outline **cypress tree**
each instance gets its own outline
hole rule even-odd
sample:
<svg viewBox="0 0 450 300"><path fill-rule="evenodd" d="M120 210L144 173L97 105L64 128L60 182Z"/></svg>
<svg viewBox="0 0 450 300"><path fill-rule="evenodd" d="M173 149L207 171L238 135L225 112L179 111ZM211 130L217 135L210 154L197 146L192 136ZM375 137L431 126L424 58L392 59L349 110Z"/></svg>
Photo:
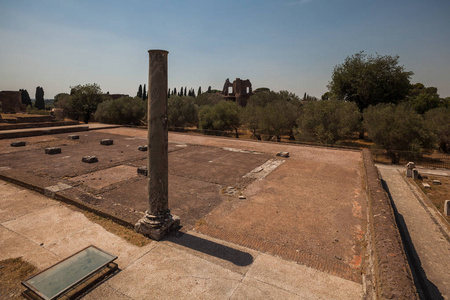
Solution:
<svg viewBox="0 0 450 300"><path fill-rule="evenodd" d="M146 90L146 86L144 83L142 98L144 101L146 100L148 95L147 96Z"/></svg>
<svg viewBox="0 0 450 300"><path fill-rule="evenodd" d="M142 98L142 85L139 85L138 92L137 93L137 97Z"/></svg>
<svg viewBox="0 0 450 300"><path fill-rule="evenodd" d="M184 92L184 96L188 95L187 94L187 87L185 87Z"/></svg>
<svg viewBox="0 0 450 300"><path fill-rule="evenodd" d="M168 92L168 93L167 97L170 98L171 92L169 87Z"/></svg>
<svg viewBox="0 0 450 300"><path fill-rule="evenodd" d="M173 95L177 95L177 91L175 86L173 93Z"/></svg>
<svg viewBox="0 0 450 300"><path fill-rule="evenodd" d="M199 86L197 94L197 96L201 95L202 91L201 90L201 86Z"/></svg>
<svg viewBox="0 0 450 300"><path fill-rule="evenodd" d="M43 88L39 86L36 88L35 99L35 107L38 109L43 110L45 109L44 92Z"/></svg>
<svg viewBox="0 0 450 300"><path fill-rule="evenodd" d="M211 86L209 86L207 92L207 93L211 93Z"/></svg>
<svg viewBox="0 0 450 300"><path fill-rule="evenodd" d="M32 109L32 104L29 94L26 89L20 89L21 94L22 104L26 105L26 106L30 105Z"/></svg>
<svg viewBox="0 0 450 300"><path fill-rule="evenodd" d="M181 87L180 97L181 96L183 96L183 87Z"/></svg>

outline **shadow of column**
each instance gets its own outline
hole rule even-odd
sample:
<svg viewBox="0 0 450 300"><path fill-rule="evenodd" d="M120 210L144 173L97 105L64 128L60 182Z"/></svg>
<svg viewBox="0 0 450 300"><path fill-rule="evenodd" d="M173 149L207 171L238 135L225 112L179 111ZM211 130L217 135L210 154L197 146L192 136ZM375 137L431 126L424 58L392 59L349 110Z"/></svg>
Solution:
<svg viewBox="0 0 450 300"><path fill-rule="evenodd" d="M252 254L245 252L223 245L186 233L178 232L176 235L174 234L167 236L166 240L175 244L180 245L193 250L228 261L238 266L247 266L253 263L254 260Z"/></svg>

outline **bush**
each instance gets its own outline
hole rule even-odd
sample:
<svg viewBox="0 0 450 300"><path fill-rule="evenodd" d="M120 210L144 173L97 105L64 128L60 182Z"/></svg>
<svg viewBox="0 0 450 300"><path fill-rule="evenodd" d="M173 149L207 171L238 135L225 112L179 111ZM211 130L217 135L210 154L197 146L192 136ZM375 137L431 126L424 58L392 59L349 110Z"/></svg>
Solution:
<svg viewBox="0 0 450 300"><path fill-rule="evenodd" d="M347 137L358 129L361 115L357 106L354 102L347 102L335 100L323 100L321 101L314 101L306 103L301 109L300 116L297 120L297 137L303 140L312 141L317 141L324 144L334 144Z"/></svg>
<svg viewBox="0 0 450 300"><path fill-rule="evenodd" d="M126 125L139 125L141 120L146 116L146 112L147 102L137 97L134 98L130 97L122 97L117 99L105 101L99 104L95 113L95 119L102 123Z"/></svg>

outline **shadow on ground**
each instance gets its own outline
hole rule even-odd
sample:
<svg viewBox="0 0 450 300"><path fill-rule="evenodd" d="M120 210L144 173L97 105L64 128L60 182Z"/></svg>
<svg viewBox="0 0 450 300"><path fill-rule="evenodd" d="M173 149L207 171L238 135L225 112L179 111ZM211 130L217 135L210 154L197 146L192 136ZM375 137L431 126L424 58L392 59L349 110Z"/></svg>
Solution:
<svg viewBox="0 0 450 300"><path fill-rule="evenodd" d="M247 266L253 263L253 257L251 254L223 245L202 238L178 231L177 233L172 235L167 238L167 241L171 242L178 245L212 256L228 261L238 266Z"/></svg>

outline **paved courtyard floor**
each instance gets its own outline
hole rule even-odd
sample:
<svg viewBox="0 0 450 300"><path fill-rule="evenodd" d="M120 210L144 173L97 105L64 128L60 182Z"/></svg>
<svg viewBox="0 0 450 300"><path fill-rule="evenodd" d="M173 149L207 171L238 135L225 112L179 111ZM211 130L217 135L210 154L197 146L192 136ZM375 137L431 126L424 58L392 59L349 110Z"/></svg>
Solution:
<svg viewBox="0 0 450 300"><path fill-rule="evenodd" d="M1 259L21 256L42 269L92 243L118 256L120 272L90 294L87 298L98 299L110 294L112 299L145 299L151 296L158 298L244 299L251 298L354 299L361 298L362 286L361 270L367 210L364 186L364 171L360 152L354 151L193 135L169 133L169 206L173 214L180 216L182 228L179 233L143 247L133 246L86 219L81 213L70 210L65 204L4 182L0 186L0 237ZM147 189L146 178L137 174L137 167L146 165L146 152L137 151L138 146L146 144L146 130L127 128L113 128L78 133L80 140L68 140L67 133L16 139L26 141L28 146L17 148L10 147L11 140L0 140L0 176L27 186L49 191L53 187L67 187L49 195L75 201L132 224L142 216L146 208ZM60 146L62 154L44 155L44 147ZM81 163L81 157L95 154L100 162L92 164ZM102 146L98 141L107 138L114 139L114 145ZM290 151L290 158L275 157L278 151ZM169 281L163 289L160 283Z"/></svg>

